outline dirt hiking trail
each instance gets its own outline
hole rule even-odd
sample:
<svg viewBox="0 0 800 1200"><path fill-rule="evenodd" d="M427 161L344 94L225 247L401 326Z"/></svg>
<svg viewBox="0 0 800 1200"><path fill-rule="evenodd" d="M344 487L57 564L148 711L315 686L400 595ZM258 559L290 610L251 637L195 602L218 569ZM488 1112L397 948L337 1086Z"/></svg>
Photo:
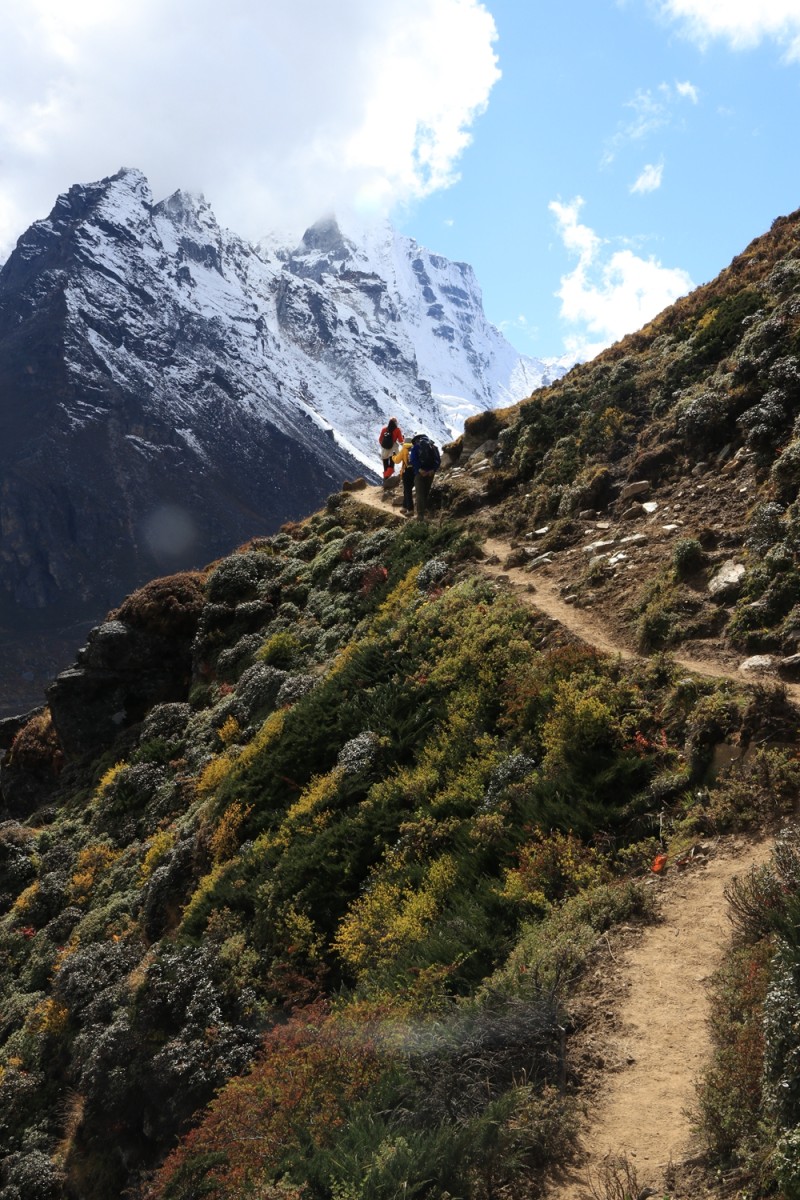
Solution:
<svg viewBox="0 0 800 1200"><path fill-rule="evenodd" d="M486 536L482 542L486 558L477 565L484 574L504 583L517 594L522 601L559 623L575 636L605 654L630 660L641 657L634 649L620 641L602 622L588 610L578 608L565 602L555 581L542 572L502 566L512 551L511 543L496 537ZM674 662L687 671L707 677L731 680L741 686L756 682L737 671L737 660L732 657L730 662L690 655L683 650L669 654ZM383 489L379 486L349 493L354 499L399 521L406 519L400 510L384 499ZM787 696L800 705L800 683L782 682ZM779 684L774 678L767 682Z"/></svg>
<svg viewBox="0 0 800 1200"><path fill-rule="evenodd" d="M558 586L553 580L544 575L514 567L505 569L502 564L511 552L511 546L500 539L487 537L482 544L488 559L478 565L483 572L498 579L502 578L524 601L558 622L580 639L604 653L630 660L641 656L612 637L599 621L586 610L567 604L561 597ZM683 650L670 655L674 662L687 671L707 677L731 680L742 686L754 682L737 671L735 665L689 655ZM800 684L785 682L782 685L793 700L800 703Z"/></svg>
<svg viewBox="0 0 800 1200"><path fill-rule="evenodd" d="M696 1100L695 1085L710 1054L708 981L721 964L731 937L724 891L736 876L745 876L753 866L768 862L771 842L751 843L742 838L709 845L708 861L694 863L681 874L676 872L653 885L660 888L661 922L643 929L628 946L608 947L608 962L597 971L609 975L608 1033L599 1032L596 1051L603 1064L602 1086L588 1105L577 1163L546 1193L549 1200L606 1200L600 1183L604 1165L626 1156L640 1188L655 1187L660 1195L691 1195L674 1190L672 1168L690 1159L695 1151L689 1110Z"/></svg>
<svg viewBox="0 0 800 1200"><path fill-rule="evenodd" d="M659 889L660 922L639 930L627 929L607 948L597 969L599 1002L589 1037L597 1076L578 1140L575 1163L550 1184L546 1200L603 1200L623 1193L617 1173L610 1191L607 1173L624 1169L624 1187L635 1185L632 1200L641 1195L669 1196L674 1200L699 1194L679 1169L696 1154L690 1112L696 1100L696 1085L710 1054L708 982L724 957L732 937L724 891L733 879L768 861L773 842L730 837L710 842L682 873L675 868L662 878L653 877L652 886ZM504 565L512 547L502 539L486 537L480 569L591 646L628 661L638 657L630 647L619 644L593 615L563 602L556 583L544 575ZM672 658L687 671L747 684L735 667L678 653ZM380 487L356 492L355 499L401 520L401 514L383 499ZM787 694L800 701L800 685L784 684Z"/></svg>

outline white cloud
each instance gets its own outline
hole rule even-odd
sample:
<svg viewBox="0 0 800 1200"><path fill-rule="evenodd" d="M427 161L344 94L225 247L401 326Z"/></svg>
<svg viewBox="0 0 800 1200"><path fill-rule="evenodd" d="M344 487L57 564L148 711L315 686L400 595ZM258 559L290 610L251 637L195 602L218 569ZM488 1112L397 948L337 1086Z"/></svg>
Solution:
<svg viewBox="0 0 800 1200"><path fill-rule="evenodd" d="M565 338L565 349L577 358L588 359L623 336L640 328L666 307L694 286L688 274L680 268L666 268L654 258L641 258L627 248L615 250L588 227L580 223L579 214L584 202L580 196L565 204L555 200L548 206L557 219L558 231L566 248L579 257L575 269L562 277L557 295L561 301L561 319L577 328Z"/></svg>
<svg viewBox="0 0 800 1200"><path fill-rule="evenodd" d="M215 0L82 0L5 0L0 10L0 262L12 236L50 209L57 194L73 184L103 178L125 165L142 168L159 198L178 188L203 191L223 222L253 239L277 227L299 234L306 223L333 209L386 211L452 184L473 124L498 78L495 22L480 0L319 0L231 0L224 6Z"/></svg>
<svg viewBox="0 0 800 1200"><path fill-rule="evenodd" d="M632 194L646 194L659 189L662 183L664 166L663 162L656 164L647 164L643 169L636 180L629 189Z"/></svg>
<svg viewBox="0 0 800 1200"><path fill-rule="evenodd" d="M693 104L699 103L699 92L695 85L688 81L676 81L675 88L677 93L680 97L690 99Z"/></svg>
<svg viewBox="0 0 800 1200"><path fill-rule="evenodd" d="M672 124L676 103L687 98L696 104L700 95L697 90L688 80L671 85L663 82L653 89L641 89L624 105L634 113L630 119L620 124L615 134L608 140L603 156L602 165L607 166L614 161L619 150L629 143L645 140L657 131Z"/></svg>
<svg viewBox="0 0 800 1200"><path fill-rule="evenodd" d="M782 47L788 60L800 61L800 9L797 0L759 0L758 4L750 0L661 0L660 9L666 16L680 22L689 36L702 45L715 38L723 38L735 49L750 49L766 39L774 40Z"/></svg>

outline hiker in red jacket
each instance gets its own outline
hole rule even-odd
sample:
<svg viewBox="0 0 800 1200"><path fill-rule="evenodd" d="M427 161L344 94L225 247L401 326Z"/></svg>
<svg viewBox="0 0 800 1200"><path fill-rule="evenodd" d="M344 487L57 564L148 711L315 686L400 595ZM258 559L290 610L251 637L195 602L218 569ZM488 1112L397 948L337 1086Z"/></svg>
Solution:
<svg viewBox="0 0 800 1200"><path fill-rule="evenodd" d="M387 481L394 475L395 467L393 455L403 444L403 436L398 424L396 417L392 416L381 430L379 437L379 443L383 469L384 492L387 496L389 491Z"/></svg>

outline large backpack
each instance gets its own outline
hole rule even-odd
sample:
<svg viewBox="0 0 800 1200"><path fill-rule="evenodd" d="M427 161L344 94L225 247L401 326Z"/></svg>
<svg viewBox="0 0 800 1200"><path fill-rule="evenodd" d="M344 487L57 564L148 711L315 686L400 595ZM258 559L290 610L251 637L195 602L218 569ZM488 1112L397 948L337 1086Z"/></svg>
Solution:
<svg viewBox="0 0 800 1200"><path fill-rule="evenodd" d="M435 444L426 436L422 436L416 443L417 455L417 469L424 474L431 474L435 472L440 465L441 460L439 451Z"/></svg>
<svg viewBox="0 0 800 1200"><path fill-rule="evenodd" d="M393 448L394 444L394 436L393 432L387 429L382 434L380 438L380 445L382 449L389 450Z"/></svg>

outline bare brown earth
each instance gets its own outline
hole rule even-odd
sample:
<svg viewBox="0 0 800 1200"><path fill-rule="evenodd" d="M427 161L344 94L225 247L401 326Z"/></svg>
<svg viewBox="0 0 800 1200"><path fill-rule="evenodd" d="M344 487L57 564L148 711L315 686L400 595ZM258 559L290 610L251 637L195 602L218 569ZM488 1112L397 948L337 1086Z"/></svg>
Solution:
<svg viewBox="0 0 800 1200"><path fill-rule="evenodd" d="M550 1186L546 1200L605 1200L612 1196L651 1194L678 1200L708 1195L702 1171L692 1166L699 1148L694 1141L691 1114L697 1082L710 1053L708 982L724 956L732 935L726 916L725 890L735 877L768 860L771 842L730 837L707 842L683 870L652 878L651 885L659 890L660 922L640 930L623 929L605 943L587 992L582 1057L586 1067L587 1101L574 1165ZM624 615L625 579L597 603L583 608L563 598L574 594L572 583L582 568L575 552L535 568L505 565L515 546L500 537L486 536L481 570L600 652L630 660L636 656ZM685 647L672 656L686 671L748 683L739 669L741 658L713 641L690 653ZM640 556L641 569L649 567L676 530L657 530L651 521L650 554ZM376 487L356 493L359 501L403 519ZM612 522L601 522L606 528L587 527L586 537L612 536ZM800 700L800 685L786 684L787 691ZM706 516L723 518L713 503ZM576 566L572 580L567 563L571 557Z"/></svg>
<svg viewBox="0 0 800 1200"><path fill-rule="evenodd" d="M693 1156L701 1149L694 1140L691 1114L697 1081L710 1053L708 980L723 959L730 940L724 892L735 876L745 874L755 865L768 860L771 843L729 838L706 846L707 853L685 869L652 884L660 889L661 922L640 931L623 931L597 968L603 996L592 1021L592 1055L598 1070L585 1115L576 1165L551 1185L547 1200L606 1200L603 1185L609 1172L619 1171L621 1159L639 1189L651 1187L675 1200L709 1194L692 1168Z"/></svg>

